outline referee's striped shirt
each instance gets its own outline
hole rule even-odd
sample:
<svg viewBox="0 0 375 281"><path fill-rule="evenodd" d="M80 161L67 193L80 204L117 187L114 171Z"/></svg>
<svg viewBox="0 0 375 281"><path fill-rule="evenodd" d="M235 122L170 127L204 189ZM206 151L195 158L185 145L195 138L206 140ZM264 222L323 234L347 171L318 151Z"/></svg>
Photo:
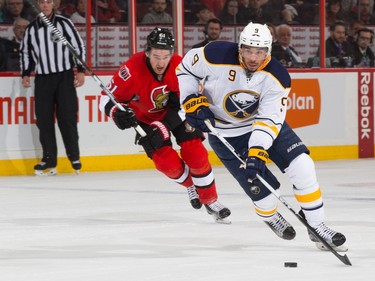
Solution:
<svg viewBox="0 0 375 281"><path fill-rule="evenodd" d="M63 41L54 42L51 28L47 27L39 18L30 23L27 28L20 47L21 76L30 76L31 72L35 71L36 74L48 74L61 72L72 69L76 65L79 72L84 72L83 66L76 62L69 50L62 42ZM72 22L68 19L62 16L54 14L50 20L72 46L83 61L86 55L85 47L82 39Z"/></svg>

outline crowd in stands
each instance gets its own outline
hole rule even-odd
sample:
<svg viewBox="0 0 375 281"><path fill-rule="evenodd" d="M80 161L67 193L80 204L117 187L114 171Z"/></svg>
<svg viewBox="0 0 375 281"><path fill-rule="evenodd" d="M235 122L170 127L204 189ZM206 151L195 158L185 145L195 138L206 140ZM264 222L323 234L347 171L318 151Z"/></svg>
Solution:
<svg viewBox="0 0 375 281"><path fill-rule="evenodd" d="M296 25L314 25L319 24L319 0L185 0L184 5L185 14L184 18L185 24L206 24L210 18L218 18L224 25L245 25L249 22L270 23L277 25L283 24ZM367 25L375 25L374 7L374 0L326 0L326 24L331 25L334 21L343 20L349 25L352 21L360 20ZM172 0L136 0L137 20L139 24L172 24ZM128 0L91 0L92 20L99 23L115 23L128 22ZM0 0L0 23L12 24L16 18L21 17L30 21L34 19L37 13L27 0ZM74 15L73 20L81 23L85 16L87 0L54 0L56 12L70 18Z"/></svg>
<svg viewBox="0 0 375 281"><path fill-rule="evenodd" d="M286 66L291 67L297 64L291 60L297 55L293 48L292 36L287 36L291 31L293 26L300 25L318 25L320 21L319 14L319 0L191 0L184 0L184 19L185 25L203 25L205 32L212 30L206 24L212 19L220 20L220 28L214 27L220 31L224 26L245 25L249 22L266 23L270 28L275 40L275 56L282 55L282 60L286 62ZM338 22L343 22L345 26L344 42L350 44L356 50L358 39L358 30L365 28L373 29L375 25L375 9L374 0L326 0L326 24L331 27ZM173 24L172 11L174 2L170 0L136 0L137 15L136 19L138 23L148 25ZM92 15L90 15L91 23L122 23L127 24L128 18L128 0L91 0ZM38 12L25 0L0 0L0 24L10 24L14 25L13 29L15 34L17 29L16 19L22 19L23 24L34 20ZM86 5L88 0L54 0L55 9L56 13L67 17L77 24L86 24ZM18 50L19 43L7 42L12 40L1 38L0 50ZM334 35L335 31L330 29L330 37L336 46L342 43L335 41ZM5 67L6 63L3 59L0 63L0 70ZM284 51L292 49L292 57ZM205 34L207 42L213 40ZM281 45L282 41L290 41ZM336 34L337 39L341 37ZM345 64L341 61L340 65Z"/></svg>

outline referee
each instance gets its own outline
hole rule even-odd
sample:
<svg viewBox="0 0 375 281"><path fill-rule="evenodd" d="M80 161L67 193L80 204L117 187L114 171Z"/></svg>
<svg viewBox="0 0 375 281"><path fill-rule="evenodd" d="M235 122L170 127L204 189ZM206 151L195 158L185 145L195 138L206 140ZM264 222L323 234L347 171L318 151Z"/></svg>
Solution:
<svg viewBox="0 0 375 281"><path fill-rule="evenodd" d="M66 46L60 41L54 40L50 29L38 17L28 25L20 48L22 84L26 88L31 87L30 74L35 71L35 105L36 123L39 130L39 137L43 152L43 159L33 167L36 175L56 175L57 157L57 146L54 121L56 116L58 126L60 130L67 155L74 169L77 173L81 168L77 123L78 119L78 104L76 88L84 85L84 68L76 62ZM54 13L54 0L38 0L39 8L74 48L81 57L85 58L85 47L82 39L70 20ZM77 63L77 72L76 76L73 69Z"/></svg>

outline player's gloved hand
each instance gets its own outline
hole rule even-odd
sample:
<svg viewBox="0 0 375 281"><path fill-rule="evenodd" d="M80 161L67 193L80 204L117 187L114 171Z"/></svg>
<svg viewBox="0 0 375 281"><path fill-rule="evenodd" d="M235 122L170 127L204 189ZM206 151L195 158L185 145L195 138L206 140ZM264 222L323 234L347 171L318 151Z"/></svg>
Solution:
<svg viewBox="0 0 375 281"><path fill-rule="evenodd" d="M123 130L128 128L135 127L137 124L137 120L134 111L129 107L123 104L121 105L124 107L125 111L119 109L116 105L111 108L109 116L114 122L119 129Z"/></svg>
<svg viewBox="0 0 375 281"><path fill-rule="evenodd" d="M209 128L206 126L205 121L207 118L214 127L215 125L214 115L209 108L209 104L207 98L202 95L189 95L182 104L186 113L186 121L194 128L196 128L204 132L210 132Z"/></svg>
<svg viewBox="0 0 375 281"><path fill-rule="evenodd" d="M263 177L265 172L265 167L267 160L269 157L268 153L262 148L264 147L251 147L248 152L248 157L246 161L246 168L245 172L247 176L251 181L255 179L257 174L258 174Z"/></svg>
<svg viewBox="0 0 375 281"><path fill-rule="evenodd" d="M138 144L142 145L148 155L151 155L151 153L162 147L164 142L170 139L170 134L169 130L162 122L158 121L153 121L150 125L145 131L147 135L144 137L140 137L138 141Z"/></svg>

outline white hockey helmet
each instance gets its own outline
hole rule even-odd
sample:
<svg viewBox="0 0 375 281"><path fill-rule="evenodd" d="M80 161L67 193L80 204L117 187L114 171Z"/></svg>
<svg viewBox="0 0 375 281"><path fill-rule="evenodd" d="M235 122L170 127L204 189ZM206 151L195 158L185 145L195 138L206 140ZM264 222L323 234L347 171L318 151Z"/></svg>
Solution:
<svg viewBox="0 0 375 281"><path fill-rule="evenodd" d="M271 54L272 44L272 36L270 31L267 25L265 24L254 23L250 22L243 30L240 35L239 42L239 47L240 49L242 45L245 45L255 47L264 47L268 48L267 54Z"/></svg>

